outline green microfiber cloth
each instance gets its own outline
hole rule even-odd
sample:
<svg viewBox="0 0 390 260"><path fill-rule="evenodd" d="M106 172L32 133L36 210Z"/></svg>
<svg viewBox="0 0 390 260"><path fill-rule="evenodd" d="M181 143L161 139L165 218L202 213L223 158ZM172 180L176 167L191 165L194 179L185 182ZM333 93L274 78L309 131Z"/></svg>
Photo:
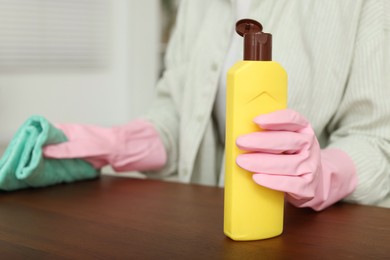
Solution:
<svg viewBox="0 0 390 260"><path fill-rule="evenodd" d="M44 158L42 152L43 146L67 141L66 137L62 131L54 127L51 123L41 116L32 116L20 127L11 141L0 161L0 190L4 190L8 191L32 187L42 187L62 183L68 183L80 180L94 178L98 176L99 172L88 163L80 159L52 159Z"/></svg>

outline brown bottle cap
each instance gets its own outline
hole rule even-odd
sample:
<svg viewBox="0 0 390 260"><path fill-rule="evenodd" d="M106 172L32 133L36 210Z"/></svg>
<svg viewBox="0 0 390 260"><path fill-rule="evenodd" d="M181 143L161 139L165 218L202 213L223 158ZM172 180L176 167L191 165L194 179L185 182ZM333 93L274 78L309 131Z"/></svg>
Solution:
<svg viewBox="0 0 390 260"><path fill-rule="evenodd" d="M260 23L254 20L250 19L241 19L236 24L236 31L239 35L244 37L244 60L249 60L268 61L272 60L272 35L268 33L263 33L262 31L263 27Z"/></svg>

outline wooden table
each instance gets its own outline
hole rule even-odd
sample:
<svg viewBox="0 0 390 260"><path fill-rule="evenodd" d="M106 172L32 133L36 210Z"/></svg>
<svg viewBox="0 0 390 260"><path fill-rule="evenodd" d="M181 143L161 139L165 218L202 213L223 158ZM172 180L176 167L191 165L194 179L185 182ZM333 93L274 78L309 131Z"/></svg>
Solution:
<svg viewBox="0 0 390 260"><path fill-rule="evenodd" d="M49 259L68 258L87 259L91 258L110 259L280 259L368 259L390 259L390 209L343 204L336 205L319 214L308 209L297 209L291 206L286 206L284 232L281 236L266 240L247 242L234 242L223 235L223 189L217 188L155 181L104 176L97 180L83 182L40 189L34 189L0 194L0 259Z"/></svg>

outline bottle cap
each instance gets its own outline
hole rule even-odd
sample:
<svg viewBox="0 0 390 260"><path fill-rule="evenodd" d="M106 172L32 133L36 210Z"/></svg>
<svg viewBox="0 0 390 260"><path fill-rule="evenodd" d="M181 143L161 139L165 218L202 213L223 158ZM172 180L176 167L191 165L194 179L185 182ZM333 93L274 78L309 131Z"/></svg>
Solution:
<svg viewBox="0 0 390 260"><path fill-rule="evenodd" d="M239 35L244 37L244 60L270 61L272 60L272 35L268 33L263 33L262 31L263 27L260 23L254 20L250 19L241 19L236 24L236 31Z"/></svg>

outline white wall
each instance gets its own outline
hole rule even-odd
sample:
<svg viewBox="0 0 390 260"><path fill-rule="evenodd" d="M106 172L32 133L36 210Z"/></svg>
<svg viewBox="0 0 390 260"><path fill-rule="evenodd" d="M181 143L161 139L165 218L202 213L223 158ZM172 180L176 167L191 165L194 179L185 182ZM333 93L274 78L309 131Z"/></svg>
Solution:
<svg viewBox="0 0 390 260"><path fill-rule="evenodd" d="M159 34L159 1L153 0L112 0L110 2L112 11L109 40L110 44L109 61L106 67L96 70L88 70L60 71L52 72L48 71L32 72L25 71L0 72L0 144L7 143L20 125L30 116L34 114L42 115L54 122L67 122L86 123L107 126L124 123L143 113L153 92L158 72Z"/></svg>

